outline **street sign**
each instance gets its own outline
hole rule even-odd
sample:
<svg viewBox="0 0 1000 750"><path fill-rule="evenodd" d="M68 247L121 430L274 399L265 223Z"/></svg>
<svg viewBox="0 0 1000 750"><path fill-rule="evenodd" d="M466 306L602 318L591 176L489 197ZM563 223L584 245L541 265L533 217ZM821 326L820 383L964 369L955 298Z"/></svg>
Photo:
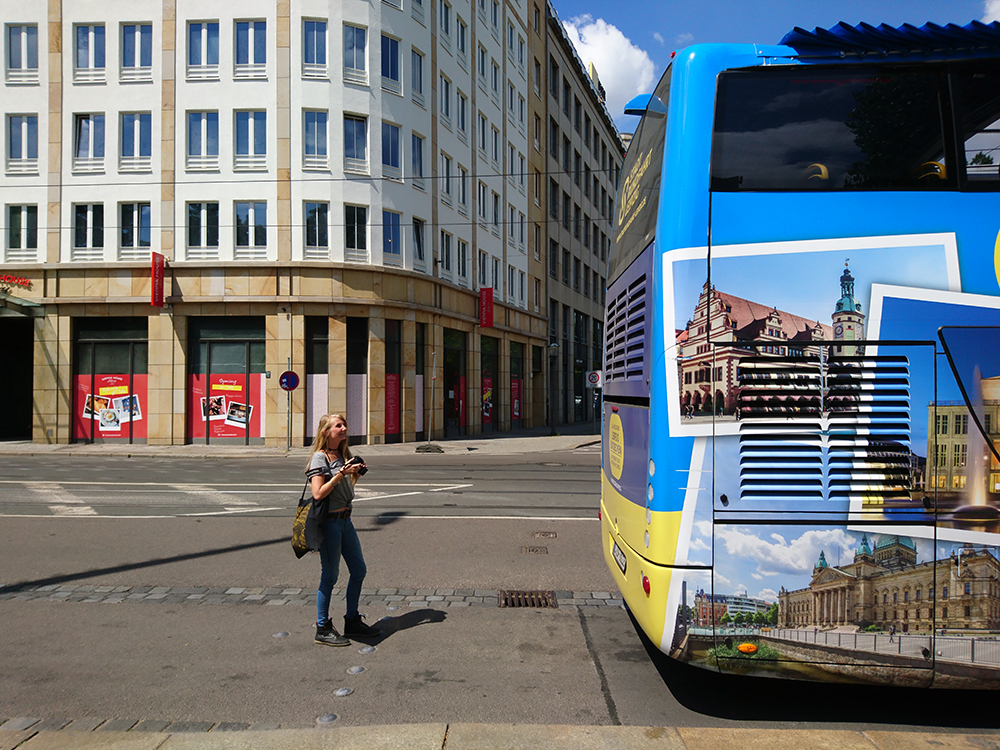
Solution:
<svg viewBox="0 0 1000 750"><path fill-rule="evenodd" d="M282 389L286 391L293 391L299 386L299 377L294 371L284 371L279 377L279 384Z"/></svg>
<svg viewBox="0 0 1000 750"><path fill-rule="evenodd" d="M602 388L603 384L603 372L599 370L588 372L587 379L587 388Z"/></svg>

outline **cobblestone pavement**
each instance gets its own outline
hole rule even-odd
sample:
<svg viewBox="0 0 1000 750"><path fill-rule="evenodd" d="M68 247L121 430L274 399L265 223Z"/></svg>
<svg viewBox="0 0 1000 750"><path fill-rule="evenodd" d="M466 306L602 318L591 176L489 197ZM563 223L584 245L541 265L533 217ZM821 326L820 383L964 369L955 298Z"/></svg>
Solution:
<svg viewBox="0 0 1000 750"><path fill-rule="evenodd" d="M0 593L0 599L21 601L42 600L87 603L124 603L207 604L212 605L231 604L278 606L294 606L315 605L316 590L293 587L198 587L67 585L51 584L40 586L28 586ZM369 588L362 590L361 606L383 605L389 608L416 607L499 607L499 592L494 589L419 589ZM620 592L569 591L557 590L555 595L558 606L599 607L620 607L623 603ZM333 600L343 601L345 588L334 589Z"/></svg>

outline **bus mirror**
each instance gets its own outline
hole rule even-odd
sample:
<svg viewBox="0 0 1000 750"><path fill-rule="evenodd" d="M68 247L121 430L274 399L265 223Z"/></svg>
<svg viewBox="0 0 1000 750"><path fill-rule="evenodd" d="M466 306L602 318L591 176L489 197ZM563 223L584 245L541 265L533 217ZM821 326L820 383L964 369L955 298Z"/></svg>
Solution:
<svg viewBox="0 0 1000 750"><path fill-rule="evenodd" d="M645 114L647 110L661 114L666 114L666 107L662 101L658 97L653 94L644 94L635 97L627 103L624 110L624 114L641 116Z"/></svg>

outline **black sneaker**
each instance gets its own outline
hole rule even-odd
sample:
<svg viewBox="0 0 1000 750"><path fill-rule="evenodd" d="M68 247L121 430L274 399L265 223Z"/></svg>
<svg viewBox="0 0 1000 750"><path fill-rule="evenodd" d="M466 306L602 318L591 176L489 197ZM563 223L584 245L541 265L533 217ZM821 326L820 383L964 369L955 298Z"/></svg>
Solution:
<svg viewBox="0 0 1000 750"><path fill-rule="evenodd" d="M315 643L332 646L346 646L350 645L349 639L338 633L332 624L332 620L328 618L322 626L317 626L315 638Z"/></svg>
<svg viewBox="0 0 1000 750"><path fill-rule="evenodd" d="M362 621L364 616L360 613L353 618L344 618L345 622L344 635L349 637L364 638L374 637L380 635L380 629L367 625Z"/></svg>

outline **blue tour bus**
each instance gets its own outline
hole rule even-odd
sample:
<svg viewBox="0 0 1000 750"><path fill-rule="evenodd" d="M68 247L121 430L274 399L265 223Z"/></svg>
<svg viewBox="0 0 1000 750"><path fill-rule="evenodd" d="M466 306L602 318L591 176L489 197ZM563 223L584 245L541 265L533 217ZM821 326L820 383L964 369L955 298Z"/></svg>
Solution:
<svg viewBox="0 0 1000 750"><path fill-rule="evenodd" d="M607 564L636 620L655 645L678 660L729 673L956 687L986 686L1000 673L1000 404L1000 23L961 26L850 26L789 32L778 46L698 45L677 51L654 92L631 101L625 112L642 115L622 169L608 271L602 473L602 544Z"/></svg>

